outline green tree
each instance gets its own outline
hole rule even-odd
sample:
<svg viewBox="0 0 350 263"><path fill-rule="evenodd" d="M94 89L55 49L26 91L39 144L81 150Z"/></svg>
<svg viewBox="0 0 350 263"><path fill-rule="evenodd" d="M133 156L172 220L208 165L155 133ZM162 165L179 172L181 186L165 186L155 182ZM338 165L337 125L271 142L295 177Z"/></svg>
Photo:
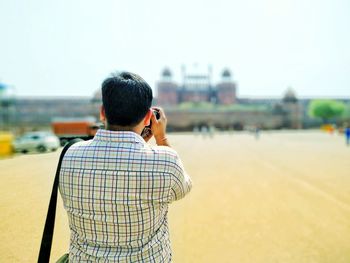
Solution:
<svg viewBox="0 0 350 263"><path fill-rule="evenodd" d="M334 100L312 100L309 106L309 112L310 116L318 118L321 118L325 123L331 119L333 118L340 117L344 111L345 109L345 104L342 102Z"/></svg>
<svg viewBox="0 0 350 263"><path fill-rule="evenodd" d="M347 104L346 102L344 113L343 111L342 117L344 117L346 119L350 119L350 102L348 102Z"/></svg>

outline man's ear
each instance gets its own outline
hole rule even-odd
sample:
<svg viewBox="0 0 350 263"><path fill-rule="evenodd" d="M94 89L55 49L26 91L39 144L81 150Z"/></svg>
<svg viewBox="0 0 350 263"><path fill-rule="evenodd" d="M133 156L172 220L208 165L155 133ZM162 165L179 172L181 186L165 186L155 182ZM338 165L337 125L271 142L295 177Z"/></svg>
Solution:
<svg viewBox="0 0 350 263"><path fill-rule="evenodd" d="M149 126L150 124L151 118L153 113L151 109L149 109L144 119L144 126Z"/></svg>
<svg viewBox="0 0 350 263"><path fill-rule="evenodd" d="M105 110L103 106L103 104L100 108L100 120L101 122L105 122L106 120Z"/></svg>

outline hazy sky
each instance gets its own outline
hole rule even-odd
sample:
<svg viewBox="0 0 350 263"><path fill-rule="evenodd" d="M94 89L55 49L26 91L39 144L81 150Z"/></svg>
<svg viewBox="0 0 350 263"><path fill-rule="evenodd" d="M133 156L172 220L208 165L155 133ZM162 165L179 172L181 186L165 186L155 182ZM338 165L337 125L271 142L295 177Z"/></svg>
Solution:
<svg viewBox="0 0 350 263"><path fill-rule="evenodd" d="M300 97L319 96L341 96L350 97L350 0L344 0L175 0L127 0L123 1L111 0L58 0L0 0L0 81L14 86L16 94L20 96L91 96L100 86L102 80L115 70L128 70L140 74L154 88L162 70L166 65L171 69L176 80L181 81L180 69L182 64L193 67L194 63L205 69L209 63L213 66L214 80L218 80L224 67L230 68L238 85L238 96L263 97L267 96L280 97L290 85Z"/></svg>

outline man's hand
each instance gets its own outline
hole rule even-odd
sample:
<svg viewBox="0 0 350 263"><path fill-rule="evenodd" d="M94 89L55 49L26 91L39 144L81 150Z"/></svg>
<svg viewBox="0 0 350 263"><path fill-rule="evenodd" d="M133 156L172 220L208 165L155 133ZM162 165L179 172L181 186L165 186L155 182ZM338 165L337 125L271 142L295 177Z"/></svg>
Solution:
<svg viewBox="0 0 350 263"><path fill-rule="evenodd" d="M160 117L157 121L157 119L154 113L152 114L151 121L152 122L151 129L153 135L154 135L157 145L170 146L168 142L168 140L166 136L166 130L167 120L164 112L163 109L156 107L151 108L154 109L158 111L160 116Z"/></svg>
<svg viewBox="0 0 350 263"><path fill-rule="evenodd" d="M141 135L146 142L148 142L153 136L151 129L149 127L145 127Z"/></svg>

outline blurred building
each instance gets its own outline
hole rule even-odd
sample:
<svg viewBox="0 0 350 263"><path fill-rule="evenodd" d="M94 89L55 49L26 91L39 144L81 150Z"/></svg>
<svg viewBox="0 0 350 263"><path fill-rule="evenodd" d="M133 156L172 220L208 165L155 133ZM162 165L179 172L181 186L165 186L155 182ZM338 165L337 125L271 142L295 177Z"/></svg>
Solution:
<svg viewBox="0 0 350 263"><path fill-rule="evenodd" d="M179 86L174 82L172 78L172 74L170 70L166 68L167 69L164 69L161 76L161 80L159 81L157 85L158 95L158 103L163 106L174 105L178 104L179 100Z"/></svg>
<svg viewBox="0 0 350 263"><path fill-rule="evenodd" d="M230 104L236 103L237 100L236 95L236 85L233 81L231 72L227 69L225 69L222 73L222 77L221 82L217 84L216 88L217 96L217 100L219 104L229 105Z"/></svg>
<svg viewBox="0 0 350 263"><path fill-rule="evenodd" d="M17 122L16 117L16 101L14 92L14 88L11 86L6 85L2 83L0 83L0 131L3 130L8 130L12 128L16 123Z"/></svg>
<svg viewBox="0 0 350 263"><path fill-rule="evenodd" d="M223 70L218 81L213 85L211 67L204 71L188 72L183 67L181 84L175 83L172 72L168 69L163 69L160 80L157 84L158 97L153 100L154 105L163 106L167 113L169 130L192 130L193 128L207 125L214 126L220 129L240 129L252 127L260 127L264 129L295 129L317 127L323 122L319 119L311 118L308 114L308 105L313 98L298 98L290 87L281 98L237 98L237 87L231 72L227 69ZM81 118L92 116L99 120L99 110L102 103L101 89L99 89L90 97L68 97L64 98L50 97L9 97L0 93L0 131L6 123L9 128L15 127L20 130L46 127L50 126L53 119L58 117L67 118ZM350 98L338 98L337 100L342 101L350 106Z"/></svg>
<svg viewBox="0 0 350 263"><path fill-rule="evenodd" d="M20 97L16 99L16 107L17 109L16 114L17 126L22 128L30 128L35 127L46 126L51 124L52 119L59 117L76 118L84 117L89 116L98 116L98 112L99 108L95 108L91 102L91 98L87 97L69 97L65 98L53 97Z"/></svg>
<svg viewBox="0 0 350 263"><path fill-rule="evenodd" d="M174 106L186 102L208 102L216 104L224 104L226 105L236 103L236 85L233 80L231 72L226 68L222 73L220 82L215 85L212 84L212 76L211 67L209 67L207 72L188 73L183 66L182 73L182 82L179 86L173 79L171 71L167 68L163 70L160 81L157 83L158 99L158 104L162 106Z"/></svg>
<svg viewBox="0 0 350 263"><path fill-rule="evenodd" d="M302 128L302 106L299 102L294 92L290 87L285 94L282 100L282 107L285 113L284 116L284 122L283 126L287 128L298 129Z"/></svg>

